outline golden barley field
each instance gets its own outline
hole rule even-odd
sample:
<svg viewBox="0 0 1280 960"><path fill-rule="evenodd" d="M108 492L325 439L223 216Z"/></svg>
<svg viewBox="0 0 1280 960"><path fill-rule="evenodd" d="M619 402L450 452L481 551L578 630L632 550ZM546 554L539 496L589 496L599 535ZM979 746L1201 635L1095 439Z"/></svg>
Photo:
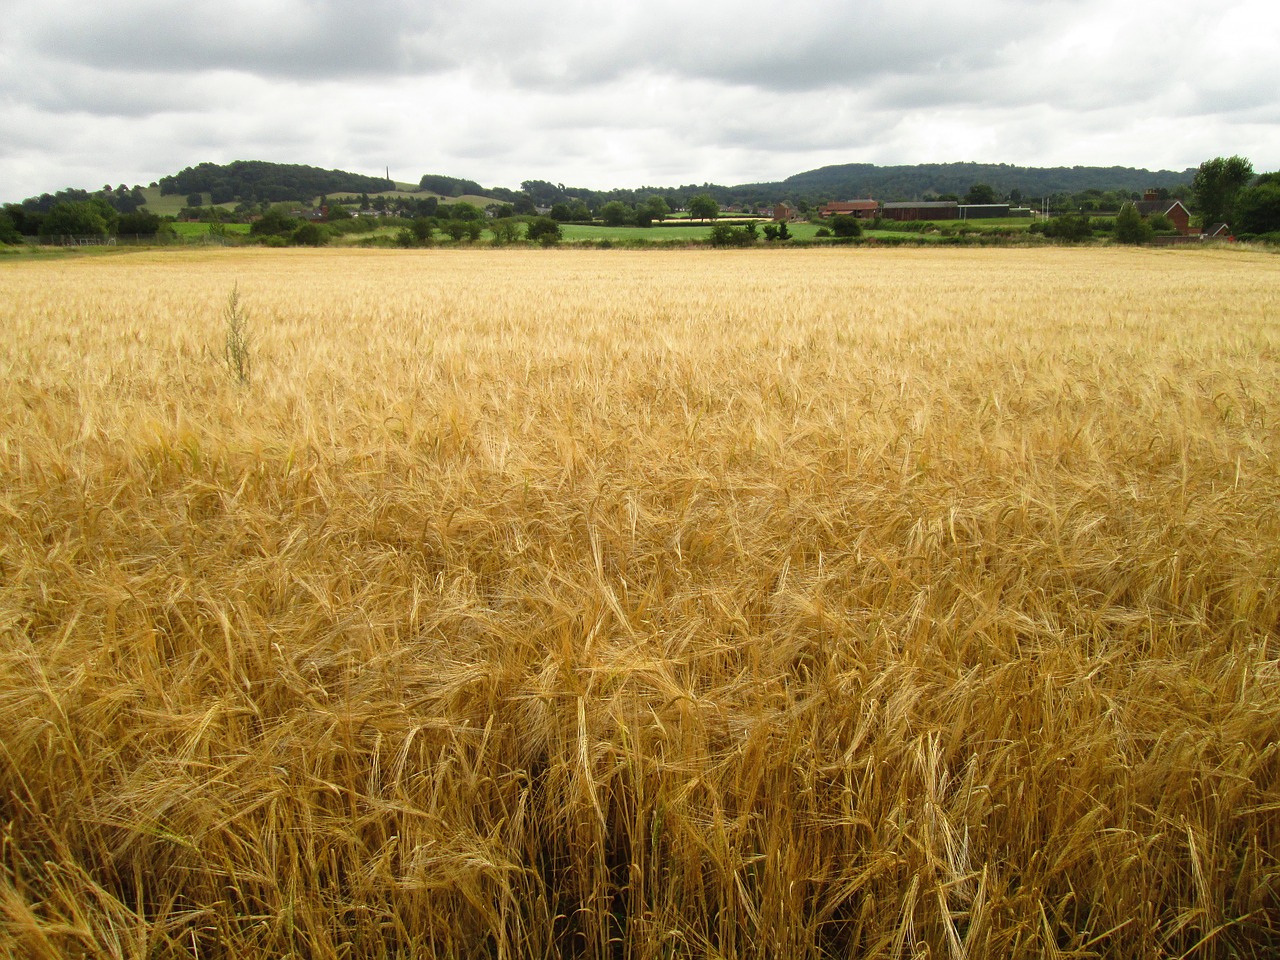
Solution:
<svg viewBox="0 0 1280 960"><path fill-rule="evenodd" d="M419 958L1266 958L1280 947L1280 258L1239 250L472 251L187 251L0 262L0 955L24 958L407 960ZM230 374L225 346L233 312L247 333L245 383Z"/></svg>

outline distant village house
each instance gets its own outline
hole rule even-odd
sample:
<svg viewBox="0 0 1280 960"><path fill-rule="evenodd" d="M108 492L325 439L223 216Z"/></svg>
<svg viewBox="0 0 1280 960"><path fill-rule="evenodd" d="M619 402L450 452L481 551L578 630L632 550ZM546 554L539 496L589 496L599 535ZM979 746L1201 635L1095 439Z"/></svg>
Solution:
<svg viewBox="0 0 1280 960"><path fill-rule="evenodd" d="M1147 190L1142 201L1138 201L1135 206L1144 219L1156 215L1162 215L1168 218L1181 235L1188 236L1193 233L1190 223L1190 212L1180 200L1172 199L1160 200L1156 190Z"/></svg>

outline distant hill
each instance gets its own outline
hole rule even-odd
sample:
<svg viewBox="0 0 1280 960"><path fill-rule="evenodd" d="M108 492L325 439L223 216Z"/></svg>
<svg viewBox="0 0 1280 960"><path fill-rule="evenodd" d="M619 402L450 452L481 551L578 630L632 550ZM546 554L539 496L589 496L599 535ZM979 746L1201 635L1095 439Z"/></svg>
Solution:
<svg viewBox="0 0 1280 960"><path fill-rule="evenodd" d="M952 163L886 166L859 163L828 166L800 173L779 181L725 185L706 183L698 185L620 187L608 190L569 187L540 180L525 181L520 191L499 187L484 188L475 181L435 174L425 174L417 184L394 182L388 179L302 165L239 160L228 164L202 163L158 180L158 190L138 188L96 192L123 213L145 203L152 212L175 213L192 193L201 195L203 203L312 201L321 195L432 194L453 200L464 199L482 206L494 202L546 206L580 199L595 208L613 199L634 203L658 193L673 207L683 206L693 194L708 193L723 205L805 201L809 203L870 197L881 201L916 200L947 194L963 195L976 183L989 184L1001 197L1028 200L1093 191L1136 193L1148 188L1185 189L1191 184L1196 169L1154 171L1124 167L1023 167L1004 164ZM46 212L55 202L88 200L89 191L70 189L23 200L22 207Z"/></svg>
<svg viewBox="0 0 1280 960"><path fill-rule="evenodd" d="M160 179L158 183L163 195L209 194L213 204L241 201L262 201L275 202L310 199L320 195L335 193L373 193L397 189L395 183L387 178L367 176L300 165L271 163L263 161L235 161L228 164L203 163L183 170L178 174Z"/></svg>
<svg viewBox="0 0 1280 960"><path fill-rule="evenodd" d="M1077 193L1092 189L1107 191L1142 191L1148 188L1173 188L1191 183L1196 168L1179 171L1155 171L1122 167L1022 167L1004 164L945 163L877 167L872 164L848 164L828 166L794 175L782 181L738 185L721 189L742 199L817 200L871 197L881 201L918 200L930 195L955 194L963 196L975 183L989 184L1003 197L1016 190L1025 198Z"/></svg>

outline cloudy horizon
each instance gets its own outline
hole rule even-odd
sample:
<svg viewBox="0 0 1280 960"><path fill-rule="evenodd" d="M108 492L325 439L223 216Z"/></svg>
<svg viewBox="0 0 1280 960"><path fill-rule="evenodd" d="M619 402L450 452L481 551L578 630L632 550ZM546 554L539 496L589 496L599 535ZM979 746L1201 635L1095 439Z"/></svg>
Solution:
<svg viewBox="0 0 1280 960"><path fill-rule="evenodd" d="M414 182L431 172L512 188L531 178L593 188L771 181L829 164L863 162L885 165L968 161L1033 166L1113 166L1181 170L1217 155L1244 154L1258 171L1280 168L1280 113L1270 66L1280 39L1280 13L1256 0L1206 5L1180 0L1115 3L1102 0L978 0L964 7L922 0L781 4L773 0L707 1L694 8L668 0L612 6L565 0L527 6L504 0L370 0L358 7L333 0L230 0L81 2L0 0L0 202L72 187L148 183L197 163L253 159L333 168Z"/></svg>

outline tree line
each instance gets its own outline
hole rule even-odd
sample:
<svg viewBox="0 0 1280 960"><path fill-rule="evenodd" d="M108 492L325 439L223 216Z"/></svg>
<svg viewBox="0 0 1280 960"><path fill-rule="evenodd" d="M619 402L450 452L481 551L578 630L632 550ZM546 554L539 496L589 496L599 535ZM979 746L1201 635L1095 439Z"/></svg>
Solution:
<svg viewBox="0 0 1280 960"><path fill-rule="evenodd" d="M179 219L253 222L256 235L290 237L305 224L286 204L311 203L316 185L339 185L333 204L322 189L320 203L330 230L349 232L374 229L348 211L399 218L407 224L429 219L448 235L466 237L483 229L482 224L517 219L526 223L541 213L553 224L598 221L607 226L647 226L665 221L675 210L686 210L693 219L714 220L726 205L713 185L605 191L579 190L545 181L524 181L521 190L485 189L473 180L426 174L419 182L419 194L387 194L384 189L391 181L305 167L244 161L227 165L201 164L160 182L162 191L192 187ZM18 242L24 237L155 235L165 230L165 220L146 210L141 186L107 185L97 192L69 189L4 206L0 213L0 242ZM1205 227L1225 221L1237 236L1280 240L1280 172L1256 175L1248 158L1216 157L1191 170L1188 182L1155 188L1160 199L1180 199L1199 215ZM1063 240L1081 240L1104 228L1125 242L1140 242L1172 227L1158 217L1139 217L1133 203L1143 195L1137 190L1091 186L1073 194L1054 196L1051 206L1064 215L1034 226L1039 232ZM1029 200L1016 186L1005 192L993 183L974 181L954 192L925 194L929 199L1015 204ZM208 189L234 173L248 197L218 201L234 185ZM768 200L727 205L743 213L768 213L777 197ZM793 205L802 216L814 214L818 203L832 198L819 195L796 200ZM301 191L307 196L275 202L258 196ZM469 201L449 199L466 195L491 200L483 207ZM823 170L877 169L865 164ZM1114 222L1090 216L1115 214ZM276 229L284 221L292 221L289 230ZM981 165L943 165L968 169Z"/></svg>

